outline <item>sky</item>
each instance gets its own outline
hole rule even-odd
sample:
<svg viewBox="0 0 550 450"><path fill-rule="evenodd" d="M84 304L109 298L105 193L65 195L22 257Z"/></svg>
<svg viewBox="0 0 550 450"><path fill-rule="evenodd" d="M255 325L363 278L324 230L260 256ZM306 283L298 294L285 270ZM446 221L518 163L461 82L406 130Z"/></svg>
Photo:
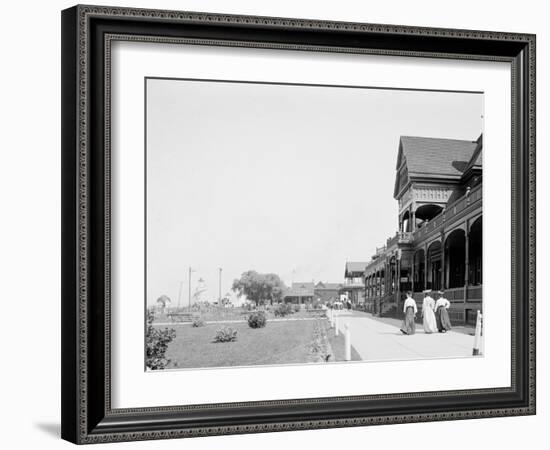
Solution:
<svg viewBox="0 0 550 450"><path fill-rule="evenodd" d="M222 268L222 296L229 292L234 279L247 270L277 273L288 286L293 281L314 281L343 282L345 261L368 261L374 253L397 229L397 201L392 198L399 138L404 135L476 140L483 129L483 94L262 84L180 80L148 79L146 85L147 304L153 304L161 294L170 297L174 306L188 304L188 270L192 266L191 291L195 291L199 279L203 279L206 290L203 299L217 300L219 268Z"/></svg>

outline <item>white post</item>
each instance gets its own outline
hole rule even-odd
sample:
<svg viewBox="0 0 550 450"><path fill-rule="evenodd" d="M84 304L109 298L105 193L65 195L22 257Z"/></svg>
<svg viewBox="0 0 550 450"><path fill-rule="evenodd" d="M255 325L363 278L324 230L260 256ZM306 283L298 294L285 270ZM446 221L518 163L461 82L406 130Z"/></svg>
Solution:
<svg viewBox="0 0 550 450"><path fill-rule="evenodd" d="M481 321L482 315L480 311L478 309L477 314L474 342L473 352L473 356L479 355L480 353L480 349L481 327Z"/></svg>
<svg viewBox="0 0 550 450"><path fill-rule="evenodd" d="M336 316L334 320L335 326L334 324L335 332L335 336L338 336L339 334L339 323L338 316Z"/></svg>
<svg viewBox="0 0 550 450"><path fill-rule="evenodd" d="M345 361L351 361L351 338L348 323L345 323L344 327L345 329L344 336L345 334Z"/></svg>
<svg viewBox="0 0 550 450"><path fill-rule="evenodd" d="M479 335L479 353L480 355L484 355L485 353L485 336L483 336L483 313L481 316L481 332Z"/></svg>

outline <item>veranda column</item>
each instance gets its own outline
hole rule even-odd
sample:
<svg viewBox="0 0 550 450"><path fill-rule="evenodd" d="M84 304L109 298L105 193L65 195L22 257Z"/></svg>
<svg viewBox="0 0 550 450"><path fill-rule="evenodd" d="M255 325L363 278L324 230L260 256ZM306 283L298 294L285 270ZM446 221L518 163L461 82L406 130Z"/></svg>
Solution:
<svg viewBox="0 0 550 450"><path fill-rule="evenodd" d="M385 260L384 267L384 275L383 279L384 285L384 294L387 294L389 291L389 268L390 266L387 260Z"/></svg>
<svg viewBox="0 0 550 450"><path fill-rule="evenodd" d="M443 229L441 232L441 243L442 241L441 250L441 289L445 289L447 288L446 283L446 269L447 263L446 265L445 243L445 235Z"/></svg>
<svg viewBox="0 0 550 450"><path fill-rule="evenodd" d="M464 274L464 303L466 302L468 294L469 274L469 224L467 220L466 224L465 239L465 251Z"/></svg>
<svg viewBox="0 0 550 450"><path fill-rule="evenodd" d="M380 272L382 284L381 283L381 288L383 288L383 292L381 292L381 295L386 295L389 293L388 288L388 276L389 264L385 263L383 271Z"/></svg>
<svg viewBox="0 0 550 450"><path fill-rule="evenodd" d="M412 261L411 276L412 274L411 281L411 290L414 297L414 292L415 292L414 288L416 272L415 271L415 253L413 253L412 257Z"/></svg>
<svg viewBox="0 0 550 450"><path fill-rule="evenodd" d="M374 297L372 290L372 273L369 278L369 295L372 297L370 298Z"/></svg>
<svg viewBox="0 0 550 450"><path fill-rule="evenodd" d="M401 296L401 288L400 284L401 276L401 261L400 257L398 260L396 257L396 300L397 310L399 309L399 305Z"/></svg>
<svg viewBox="0 0 550 450"><path fill-rule="evenodd" d="M373 297L375 296L374 289L374 276L375 275L371 274L369 284L370 293L371 297Z"/></svg>
<svg viewBox="0 0 550 450"><path fill-rule="evenodd" d="M427 284L428 264L428 250L427 245L425 245L424 250L424 272L423 276L424 280L424 290L428 289L427 288Z"/></svg>
<svg viewBox="0 0 550 450"><path fill-rule="evenodd" d="M373 274L371 274L369 278L369 289L371 298L374 297L373 286Z"/></svg>

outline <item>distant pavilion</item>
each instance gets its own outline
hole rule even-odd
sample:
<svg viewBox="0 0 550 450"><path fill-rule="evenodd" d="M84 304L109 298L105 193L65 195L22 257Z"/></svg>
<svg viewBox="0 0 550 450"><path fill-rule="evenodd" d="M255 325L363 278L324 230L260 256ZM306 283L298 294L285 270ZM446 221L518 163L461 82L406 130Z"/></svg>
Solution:
<svg viewBox="0 0 550 450"><path fill-rule="evenodd" d="M314 301L318 301L325 304L333 302L338 300L343 285L340 283L333 283L320 281L316 283L312 282L293 282L291 287L283 294L284 302L298 304L310 304Z"/></svg>
<svg viewBox="0 0 550 450"><path fill-rule="evenodd" d="M312 303L314 296L314 289L315 287L314 282L293 282L290 288L285 291L283 298L285 303L303 304Z"/></svg>

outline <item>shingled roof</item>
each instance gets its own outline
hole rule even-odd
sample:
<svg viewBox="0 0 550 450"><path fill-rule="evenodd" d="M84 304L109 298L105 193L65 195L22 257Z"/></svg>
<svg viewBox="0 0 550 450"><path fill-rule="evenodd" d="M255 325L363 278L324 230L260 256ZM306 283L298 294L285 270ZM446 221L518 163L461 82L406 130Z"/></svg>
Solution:
<svg viewBox="0 0 550 450"><path fill-rule="evenodd" d="M332 290L336 290L340 288L341 287L341 283L335 283L323 282L319 281L315 286L315 287L316 290L321 289Z"/></svg>
<svg viewBox="0 0 550 450"><path fill-rule="evenodd" d="M365 268L368 264L368 262L346 262L345 270L345 274L357 272L364 272Z"/></svg>
<svg viewBox="0 0 550 450"><path fill-rule="evenodd" d="M402 136L400 140L400 153L405 158L409 175L414 174L430 174L452 176L460 177L472 157L478 143L474 141L448 139L406 136Z"/></svg>
<svg viewBox="0 0 550 450"><path fill-rule="evenodd" d="M476 143L476 147L470 160L467 165L466 169L464 171L465 176L467 171L474 170L481 170L482 166L482 141L483 139L481 134Z"/></svg>
<svg viewBox="0 0 550 450"><path fill-rule="evenodd" d="M459 180L471 161L473 154L479 146L479 139L475 141L425 137L407 136L401 136L396 168L397 172L394 191L395 198L406 184L405 180L400 181L400 177L406 175L409 179L420 178L428 178L454 180ZM399 170L405 162L406 171Z"/></svg>
<svg viewBox="0 0 550 450"><path fill-rule="evenodd" d="M292 287L286 290L283 297L296 297L313 296L314 292L314 282L293 282Z"/></svg>

